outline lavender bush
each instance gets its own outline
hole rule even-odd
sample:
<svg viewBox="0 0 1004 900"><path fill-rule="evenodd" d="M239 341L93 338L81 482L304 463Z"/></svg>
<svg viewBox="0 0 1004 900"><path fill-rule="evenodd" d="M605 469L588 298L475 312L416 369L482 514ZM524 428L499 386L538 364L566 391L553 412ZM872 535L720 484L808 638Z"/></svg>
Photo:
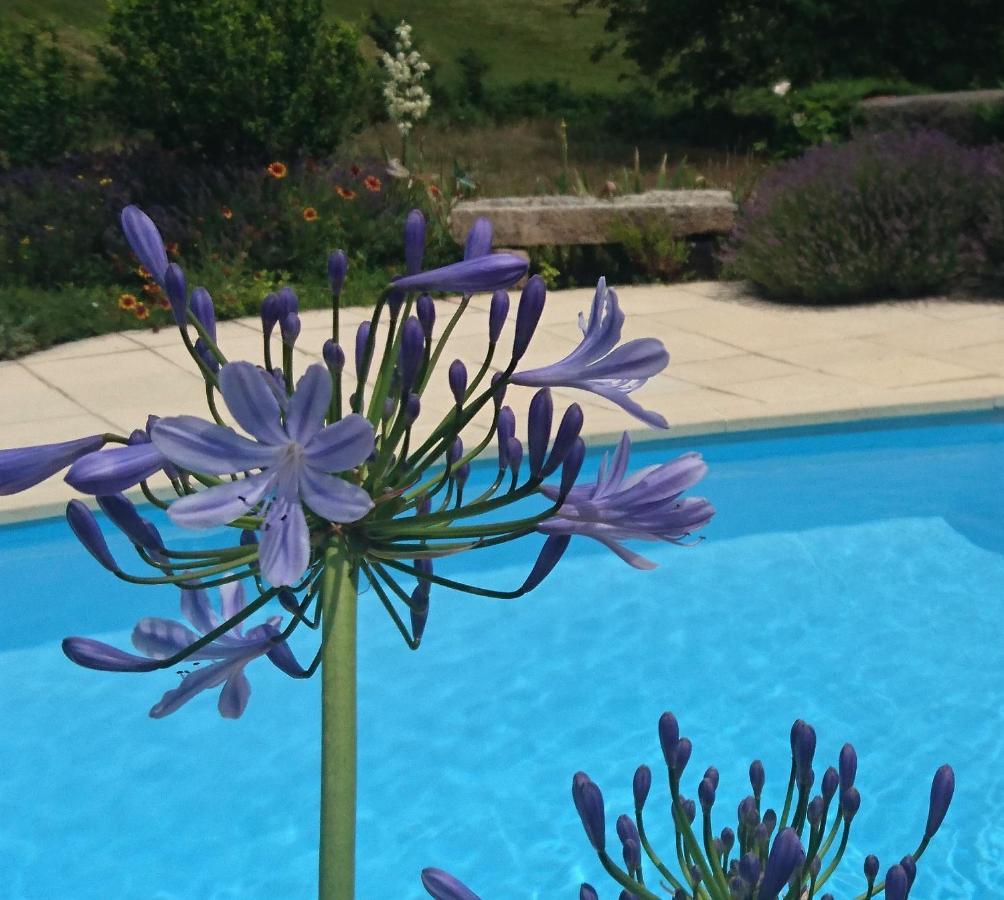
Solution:
<svg viewBox="0 0 1004 900"><path fill-rule="evenodd" d="M769 297L823 303L947 292L960 286L977 287L996 280L1004 253L1004 217L1002 213L1004 154L999 147L970 149L937 132L886 133L862 138L841 146L823 146L768 173L744 205L725 254L727 274L752 281Z"/></svg>
<svg viewBox="0 0 1004 900"><path fill-rule="evenodd" d="M833 894L823 892L847 848L851 826L862 801L855 783L858 760L852 744L843 744L836 766L829 766L818 781L813 767L816 745L816 731L802 719L795 722L790 732L791 762L781 812L766 807L763 793L767 778L763 764L755 759L749 767L750 794L739 803L735 828L725 827L719 832L711 825L719 783L718 769L710 766L696 784L697 802L682 795L682 779L693 749L689 738L681 737L677 718L669 711L660 716L658 734L665 763L676 848L660 856L647 839L644 810L654 779L648 765L638 766L632 781L634 816L623 814L616 821L617 845L608 844L604 799L598 786L582 771L572 778L572 798L588 839L605 870L621 888L620 900L656 900L663 895L678 900L799 900L833 900ZM875 855L866 856L863 868L866 887L856 900L866 900L884 893L886 900L906 900L917 876L917 862L944 820L954 792L955 776L951 766L941 765L931 783L928 815L919 844L878 879L881 864ZM479 900L476 894L444 870L429 868L422 872L422 884L435 900ZM597 900L597 890L589 884L581 885L579 900ZM619 851L623 868L614 856Z"/></svg>

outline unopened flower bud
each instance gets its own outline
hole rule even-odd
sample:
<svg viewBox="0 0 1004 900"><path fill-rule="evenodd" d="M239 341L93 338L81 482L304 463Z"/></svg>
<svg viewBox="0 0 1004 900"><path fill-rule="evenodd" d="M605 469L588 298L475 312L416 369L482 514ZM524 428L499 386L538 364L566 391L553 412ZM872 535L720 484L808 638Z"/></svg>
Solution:
<svg viewBox="0 0 1004 900"><path fill-rule="evenodd" d="M524 355L534 334L544 307L546 296L546 288L542 278L538 275L534 275L528 281L522 292L517 312L512 358L516 362Z"/></svg>
<svg viewBox="0 0 1004 900"><path fill-rule="evenodd" d="M298 313L299 309L299 303L297 293L291 288L287 286L280 289L277 293L277 297L280 313L279 320L281 328L282 321L289 313L294 312Z"/></svg>
<svg viewBox="0 0 1004 900"><path fill-rule="evenodd" d="M755 828L759 821L759 814L757 810L755 798L751 796L747 796L740 803L738 807L738 820L741 825L746 828Z"/></svg>
<svg viewBox="0 0 1004 900"><path fill-rule="evenodd" d="M941 826L953 797L955 785L955 778L953 769L947 764L941 766L936 772L932 782L929 806L929 812L924 834L925 839L930 839Z"/></svg>
<svg viewBox="0 0 1004 900"><path fill-rule="evenodd" d="M263 331L266 338L270 336L274 328L283 312L278 296L274 293L269 293L264 299L261 305L261 316Z"/></svg>
<svg viewBox="0 0 1004 900"><path fill-rule="evenodd" d="M499 458L499 469L504 469L508 464L508 441L514 437L516 425L515 415L510 407L505 406L499 411L496 428L496 436L498 444Z"/></svg>
<svg viewBox="0 0 1004 900"><path fill-rule="evenodd" d="M66 517L72 531L87 551L105 568L112 572L118 572L119 568L110 551L96 519L91 511L82 501L74 499L69 502L66 509Z"/></svg>
<svg viewBox="0 0 1004 900"><path fill-rule="evenodd" d="M510 470L514 477L518 474L521 464L523 456L523 446L517 438L514 437L507 440L506 449L507 462Z"/></svg>
<svg viewBox="0 0 1004 900"><path fill-rule="evenodd" d="M688 822L692 824L696 817L696 803L691 799L683 798L681 802L684 814Z"/></svg>
<svg viewBox="0 0 1004 900"><path fill-rule="evenodd" d="M488 255L491 251L493 232L490 220L484 217L478 217L467 234L463 259L467 260L479 258Z"/></svg>
<svg viewBox="0 0 1004 900"><path fill-rule="evenodd" d="M508 293L504 290L498 290L493 293L489 311L489 342L493 344L497 343L509 312L510 302Z"/></svg>
<svg viewBox="0 0 1004 900"><path fill-rule="evenodd" d="M421 403L419 395L413 393L408 396L404 409L405 422L410 425L416 421L419 416L421 408Z"/></svg>
<svg viewBox="0 0 1004 900"><path fill-rule="evenodd" d="M427 342L431 342L432 338L436 314L434 301L429 294L421 294L416 302L416 314L422 326L425 337Z"/></svg>
<svg viewBox="0 0 1004 900"><path fill-rule="evenodd" d="M355 338L355 366L357 377L360 381L363 379L363 372L366 361L366 353L371 326L370 321L363 321L358 327Z"/></svg>
<svg viewBox="0 0 1004 900"><path fill-rule="evenodd" d="M853 786L855 780L857 768L857 755L853 746L849 743L845 743L840 751L838 764L840 784L841 788L845 789Z"/></svg>
<svg viewBox="0 0 1004 900"><path fill-rule="evenodd" d="M703 778L710 780L716 790L719 784L719 773L716 767L710 765L705 772Z"/></svg>
<svg viewBox="0 0 1004 900"><path fill-rule="evenodd" d="M735 832L730 828L726 827L721 830L719 841L720 839L724 853L729 853L734 845L735 837Z"/></svg>
<svg viewBox="0 0 1004 900"><path fill-rule="evenodd" d="M580 888L579 900L598 900L598 895L595 889L590 885L586 883L583 883Z"/></svg>
<svg viewBox="0 0 1004 900"><path fill-rule="evenodd" d="M870 888L877 877L880 865L879 860L876 855L868 855L865 859L863 866L863 871Z"/></svg>
<svg viewBox="0 0 1004 900"><path fill-rule="evenodd" d="M661 715L658 724L658 734L662 750L667 767L672 770L675 766L675 759L677 747L680 739L678 721L672 712L667 711Z"/></svg>
<svg viewBox="0 0 1004 900"><path fill-rule="evenodd" d="M913 884L916 878L917 870L916 863L913 856L908 854L901 859L899 864L905 871L907 878L908 889L912 889Z"/></svg>
<svg viewBox="0 0 1004 900"><path fill-rule="evenodd" d="M187 321L188 298L186 281L183 270L175 263L169 263L166 268L164 275L164 288L171 306L173 316L179 327L183 327Z"/></svg>
<svg viewBox="0 0 1004 900"><path fill-rule="evenodd" d="M753 852L748 852L739 860L738 869L739 875L745 883L751 886L755 886L759 878L761 866L759 856Z"/></svg>
<svg viewBox="0 0 1004 900"><path fill-rule="evenodd" d="M751 764L749 770L749 778L756 800L759 800L765 783L765 770L763 764L760 760L754 760Z"/></svg>
<svg viewBox="0 0 1004 900"><path fill-rule="evenodd" d="M447 454L447 461L450 467L454 466L459 460L463 456L464 448L463 442L460 436L456 436Z"/></svg>
<svg viewBox="0 0 1004 900"><path fill-rule="evenodd" d="M652 779L652 773L648 766L644 765L640 765L634 774L632 787L636 811L643 808L651 787Z"/></svg>
<svg viewBox="0 0 1004 900"><path fill-rule="evenodd" d="M757 896L763 900L773 900L787 883L795 869L804 858L804 851L797 834L793 828L784 828L774 841L768 857L763 879Z"/></svg>
<svg viewBox="0 0 1004 900"><path fill-rule="evenodd" d="M814 729L807 723L799 718L793 725L791 731L791 746L793 759L796 767L796 780L800 787L804 787L807 782L809 771L811 767L816 745L816 735Z"/></svg>
<svg viewBox="0 0 1004 900"><path fill-rule="evenodd" d="M457 406L461 406L463 404L466 392L468 380L468 373L465 365L460 359L456 359L451 364L448 371L448 378L449 386Z"/></svg>
<svg viewBox="0 0 1004 900"><path fill-rule="evenodd" d="M342 291L347 272L348 264L347 256L343 250L339 249L330 253L328 257L327 268L327 272L331 291L335 298L339 297Z"/></svg>
<svg viewBox="0 0 1004 900"><path fill-rule="evenodd" d="M684 737L679 740L676 750L673 767L677 777L681 777L689 761L692 751L692 744L689 738Z"/></svg>
<svg viewBox="0 0 1004 900"><path fill-rule="evenodd" d="M550 390L546 388L542 388L535 393L530 403L528 417L528 452L530 472L533 477L540 477L550 438L553 414L553 403Z"/></svg>
<svg viewBox="0 0 1004 900"><path fill-rule="evenodd" d="M846 822L851 822L859 809L861 800L859 792L854 786L845 790L841 790L840 799L840 809Z"/></svg>
<svg viewBox="0 0 1004 900"><path fill-rule="evenodd" d="M906 900L908 893L908 880L907 875L903 867L897 864L891 867L886 874L884 890L885 896L885 900Z"/></svg>
<svg viewBox="0 0 1004 900"><path fill-rule="evenodd" d="M288 312L280 322L280 330L283 343L289 347L293 347L301 331L301 322L297 312Z"/></svg>
<svg viewBox="0 0 1004 900"><path fill-rule="evenodd" d="M809 802L806 813L807 819L812 826L816 827L820 824L823 814L825 801L822 796L817 796Z"/></svg>
<svg viewBox="0 0 1004 900"><path fill-rule="evenodd" d="M424 333L418 318L410 316L403 322L398 362L401 379L401 390L403 394L409 392L413 386L424 357L425 343Z"/></svg>
<svg viewBox="0 0 1004 900"><path fill-rule="evenodd" d="M831 766L827 768L822 780L821 786L821 790L824 801L828 804L835 794L839 784L839 776L837 770Z"/></svg>
<svg viewBox="0 0 1004 900"><path fill-rule="evenodd" d="M335 374L339 374L343 371L345 362L345 355L340 345L336 344L332 339L327 339L324 343L322 349L322 357L329 370Z"/></svg>
<svg viewBox="0 0 1004 900"><path fill-rule="evenodd" d="M579 815L588 839L594 848L599 852L603 852L605 847L605 832L603 796L599 789L584 772L577 772L573 778L572 787L573 802Z"/></svg>
<svg viewBox="0 0 1004 900"><path fill-rule="evenodd" d="M421 271L423 257L425 248L426 220L420 209L412 209L405 220L404 233L404 247L407 275L414 275Z"/></svg>
<svg viewBox="0 0 1004 900"><path fill-rule="evenodd" d="M698 797L700 801L702 809L705 813L709 812L714 804L716 797L716 789L711 779L707 778L703 778L700 783L698 789Z"/></svg>

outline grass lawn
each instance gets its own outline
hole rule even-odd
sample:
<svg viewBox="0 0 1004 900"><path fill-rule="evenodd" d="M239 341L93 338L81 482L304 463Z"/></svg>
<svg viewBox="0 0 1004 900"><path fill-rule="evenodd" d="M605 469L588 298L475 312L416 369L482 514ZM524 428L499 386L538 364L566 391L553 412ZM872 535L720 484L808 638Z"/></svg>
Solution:
<svg viewBox="0 0 1004 900"><path fill-rule="evenodd" d="M528 80L566 80L574 89L616 92L620 76L632 72L629 64L616 56L594 63L588 60L591 47L603 38L604 11L590 8L574 18L566 11L567 0L507 0L506 4L487 0L423 0L417 3L405 0L325 0L332 15L361 27L372 7L390 19L405 18L413 25L415 44L448 83L455 77L454 57L465 48L475 48L491 66L486 81L499 84ZM5 0L5 9L20 19L52 22L73 46L85 53L107 19L106 0Z"/></svg>

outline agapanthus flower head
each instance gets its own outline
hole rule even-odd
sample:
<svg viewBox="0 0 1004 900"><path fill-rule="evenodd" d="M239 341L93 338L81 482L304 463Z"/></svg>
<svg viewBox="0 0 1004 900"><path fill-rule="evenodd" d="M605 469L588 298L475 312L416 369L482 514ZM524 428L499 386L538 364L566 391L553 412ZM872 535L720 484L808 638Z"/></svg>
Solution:
<svg viewBox="0 0 1004 900"><path fill-rule="evenodd" d="M681 498L682 493L699 481L708 469L697 453L685 454L670 462L648 467L627 477L631 443L626 431L612 459L605 459L594 484L577 484L566 497L556 516L541 523L537 529L547 534L583 535L601 542L633 567L644 569L654 568L656 564L624 546L624 540L662 541L680 544L695 531L706 525L714 513L713 507L704 498ZM554 500L558 494L551 485L543 485L541 491Z"/></svg>
<svg viewBox="0 0 1004 900"><path fill-rule="evenodd" d="M184 527L205 528L226 524L244 515L263 515L260 564L262 575L273 585L292 585L306 570L310 555L310 538L303 505L327 522L355 522L369 511L373 503L364 489L331 473L344 472L364 462L374 449L373 425L354 413L329 426L324 425L332 394L332 382L325 365L310 365L296 386L283 419L280 407L261 370L249 363L235 362L223 367L219 376L222 396L235 421L256 439L250 440L225 427L187 415L163 419L152 429L155 446L177 465L192 471L213 476L261 469L249 477L223 483L173 502L168 511L171 520Z"/></svg>
<svg viewBox="0 0 1004 900"><path fill-rule="evenodd" d="M217 638L189 655L187 659L193 663L209 662L209 665L186 672L180 685L166 693L150 710L150 717L161 718L177 710L199 693L223 685L217 705L220 714L227 718L238 718L245 710L252 689L243 670L254 659L265 656L284 672L294 677L302 676L303 670L284 641L279 639L281 618L271 616L267 621L244 632L239 622ZM182 589L181 594L181 610L195 632L180 622L157 618L144 618L133 628L132 643L142 656L126 652L102 642L82 637L68 637L62 643L63 652L74 662L85 667L104 671L143 672L160 668L160 662L178 654L242 611L245 606L244 589L238 581L221 586L221 616L214 610L205 591L198 589Z"/></svg>
<svg viewBox="0 0 1004 900"><path fill-rule="evenodd" d="M619 346L624 316L619 306L615 292L606 286L605 279L601 278L597 286L588 322L580 314L580 327L583 333L583 341L564 359L544 367L518 372L511 378L514 384L538 387L546 386L579 388L595 393L613 402L630 414L653 427L667 428L667 422L662 415L644 409L629 396L667 366L669 355L662 343L654 338L635 339Z"/></svg>

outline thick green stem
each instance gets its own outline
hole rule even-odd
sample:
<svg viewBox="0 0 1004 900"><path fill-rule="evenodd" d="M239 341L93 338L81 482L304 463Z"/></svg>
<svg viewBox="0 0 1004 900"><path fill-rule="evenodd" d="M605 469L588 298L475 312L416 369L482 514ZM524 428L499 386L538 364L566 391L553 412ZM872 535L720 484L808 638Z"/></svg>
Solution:
<svg viewBox="0 0 1004 900"><path fill-rule="evenodd" d="M322 725L320 850L319 861L319 900L353 900L355 884L356 754L356 670L357 576L342 542L337 542L326 548L322 586L323 643L322 648Z"/></svg>

